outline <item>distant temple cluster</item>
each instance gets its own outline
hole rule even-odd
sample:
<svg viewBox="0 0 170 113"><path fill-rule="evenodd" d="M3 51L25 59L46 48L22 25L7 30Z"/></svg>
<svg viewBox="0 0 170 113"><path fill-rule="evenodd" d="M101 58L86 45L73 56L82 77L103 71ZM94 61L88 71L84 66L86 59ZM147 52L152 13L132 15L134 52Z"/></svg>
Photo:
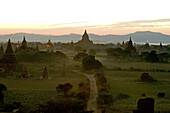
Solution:
<svg viewBox="0 0 170 113"><path fill-rule="evenodd" d="M53 44L50 39L49 39L47 43L40 43L38 42L34 43L30 43L30 46L28 43L25 36L23 36L23 40L22 43L11 43L11 40L9 39L5 52L4 53L4 48L2 44L1 43L0 49L0 53L2 53L2 59L0 59L0 71L1 75L2 75L4 71L8 71L12 76L12 70L18 68L20 68L19 61L17 61L17 59L14 53L16 53L16 54L29 52L36 53L40 52L39 46L40 44L41 50L49 52L55 52L52 50L57 50L60 45L60 48L58 49L65 49L74 50L78 52L82 52L86 53L87 51L88 50L93 49L92 51L94 52L100 49L106 50L108 48L118 48L117 51L119 51L121 53L119 49L124 50L122 51L130 56L130 57L138 52L139 54L145 52L151 52L151 51L156 48L150 46L148 42L146 44L139 47L134 43L132 41L131 35L129 41L124 42L124 41L121 43L117 43L116 45L110 44L94 44L93 41L91 41L88 34L86 30L82 36L82 39L75 43L72 41L69 43L55 43ZM155 49L159 52L165 52L168 50L162 44L161 42L160 45L160 46ZM46 78L48 78L48 73L46 65L45 67L41 77ZM25 67L21 75L23 78L27 78L28 76L27 68ZM12 46L16 48L13 50ZM58 54L60 54L59 52ZM118 56L120 56L119 54Z"/></svg>

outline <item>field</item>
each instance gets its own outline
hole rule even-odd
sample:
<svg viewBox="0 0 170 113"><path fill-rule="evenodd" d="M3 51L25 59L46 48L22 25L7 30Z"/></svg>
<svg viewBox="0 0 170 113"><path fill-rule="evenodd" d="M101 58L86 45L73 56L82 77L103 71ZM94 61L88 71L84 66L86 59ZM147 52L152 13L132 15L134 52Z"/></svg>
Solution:
<svg viewBox="0 0 170 113"><path fill-rule="evenodd" d="M135 62L121 61L106 57L105 55L99 55L101 56L97 56L97 59L101 61L105 68L105 76L107 77L108 83L109 92L112 94L114 101L113 105L109 108L111 113L114 111L114 113L132 113L133 110L137 108L137 105L138 99L142 98L141 94L145 93L147 97L151 97L155 99L155 111L170 111L170 67L169 69L170 65L169 63L155 63L139 62ZM145 72L147 72L152 77L157 81L155 82L144 82L140 81L140 75ZM126 94L130 96L130 98L126 99L117 99L119 94ZM165 92L166 97L162 98L158 98L157 96L158 92Z"/></svg>
<svg viewBox="0 0 170 113"><path fill-rule="evenodd" d="M109 92L113 97L114 101L113 105L109 108L108 113L132 113L132 110L136 109L138 99L141 98L141 94L144 93L146 94L146 97L151 97L155 99L155 111L170 111L170 74L169 70L170 64L166 63L157 63L135 62L124 62L111 59L113 58L109 58L105 55L100 55L96 57L99 61L101 61L104 66L105 75L107 79ZM20 102L28 106L26 107L36 108L34 106L45 102L51 99L58 98L56 91L56 87L58 84L65 83L69 82L69 83L73 84L73 88L71 92L78 92L78 84L83 82L87 80L85 76L78 74L71 70L77 69L81 69L81 62L73 61L72 58L75 53L66 51L65 53L69 56L69 61L65 62L65 67L63 66L64 62L51 62L45 63L21 62L19 63L26 67L30 77L24 79L13 77L8 77L6 78L0 77L0 82L6 85L8 89L4 94L5 96L5 103L11 103L15 101ZM153 78L157 80L156 82L140 82L140 75L144 72L148 72ZM45 66L47 67L49 74L49 79L41 79L42 73ZM117 99L118 94L126 94L131 97L127 99ZM157 95L158 92L165 92L166 97L162 98L158 98ZM17 72L13 74L19 75L22 74ZM64 71L66 74L64 77L62 74Z"/></svg>
<svg viewBox="0 0 170 113"><path fill-rule="evenodd" d="M140 74L143 72L121 71L106 71L105 74L107 78L110 88L109 90L115 100L113 105L111 109L116 112L120 112L125 113L126 110L126 112L130 112L135 109L136 109L138 99L141 98L141 94L145 93L146 95L146 97L151 97L155 99L155 111L170 111L170 77L169 73L165 72L164 73L160 72L151 72L150 75L159 81L151 83L143 82L140 81ZM116 100L119 93L130 95L130 98L126 99L124 99ZM166 96L165 98L158 98L157 96L158 92L165 92Z"/></svg>
<svg viewBox="0 0 170 113"><path fill-rule="evenodd" d="M29 76L28 78L21 78L11 77L3 78L5 77L0 77L0 83L2 83L6 85L7 89L8 90L4 92L5 97L4 101L6 104L10 104L14 102L20 102L25 105L30 107L32 107L27 109L37 108L38 104L42 104L46 102L55 98L61 98L57 96L56 86L60 84L67 83L69 82L70 83L74 86L73 87L70 93L76 93L78 89L78 85L79 83L83 83L87 80L86 77L85 77L74 72L71 70L78 67L70 66L71 64L74 65L81 64L78 62L72 62L72 60L70 65L69 61L63 68L63 62L55 62L43 63L23 62L19 64L23 64L21 65L26 66ZM49 73L49 78L47 79L42 79L42 74L44 67L45 66L46 66ZM21 73L17 72L15 72L14 75L21 75ZM64 76L63 73L63 72L65 72Z"/></svg>

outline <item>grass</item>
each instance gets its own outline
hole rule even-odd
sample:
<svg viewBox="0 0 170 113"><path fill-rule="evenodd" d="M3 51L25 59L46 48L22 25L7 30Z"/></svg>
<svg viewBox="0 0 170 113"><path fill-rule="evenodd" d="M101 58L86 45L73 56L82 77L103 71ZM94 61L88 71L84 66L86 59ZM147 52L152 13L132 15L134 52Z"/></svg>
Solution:
<svg viewBox="0 0 170 113"><path fill-rule="evenodd" d="M121 61L117 61L111 58L107 58L106 56L104 57L97 57L98 60L101 61L104 66L109 69L113 69L115 67L119 67L123 69L130 69L131 67L143 70L157 69L170 70L169 67L170 67L170 63L156 63L140 62L129 62Z"/></svg>
<svg viewBox="0 0 170 113"><path fill-rule="evenodd" d="M16 101L16 102L20 102L25 105L31 106L30 110L31 109L34 109L39 106L37 105L43 103L54 98L59 98L57 95L56 86L60 84L67 83L69 82L70 83L74 86L73 87L70 91L75 93L78 92L78 84L81 83L85 82L87 78L86 77L71 71L74 69L78 68L80 68L74 65L80 65L80 63L78 62L71 61L66 63L65 67L63 67L63 63L65 62L55 62L43 63L25 62L21 62L19 63L26 67L28 72L29 76L28 78L18 78L14 76L15 77L0 77L0 83L2 83L6 85L7 89L4 93L5 96L4 101L6 104L11 104ZM46 66L49 74L49 79L41 79L42 73L45 66ZM14 75L21 75L21 72L14 72ZM62 76L62 72L66 72L66 76Z"/></svg>
<svg viewBox="0 0 170 113"><path fill-rule="evenodd" d="M126 62L116 61L108 58L104 55L98 56L97 55L97 59L106 67L105 74L107 81L109 85L109 93L111 93L113 97L114 101L113 105L109 108L108 113L132 113L132 109L133 110L137 108L137 102L140 97L141 99L141 94L145 93L147 97L153 97L155 100L155 111L170 111L170 76L169 72L149 72L150 76L157 80L157 82L151 82L153 83L139 81L140 75L144 72L148 72L142 70L154 69L158 69L169 70L170 64L168 63L157 63L135 62ZM21 62L19 63L26 67L30 77L26 79L24 79L13 77L9 78L0 77L0 82L6 85L8 90L5 92L5 103L11 103L15 101L18 101L24 104L35 105L34 109L37 105L47 101L54 98L57 98L55 87L59 84L70 82L73 86L72 92L78 92L78 84L86 81L87 79L85 76L77 74L72 71L73 70L81 69L81 62L73 61L72 58L76 53L74 51L70 52L65 50L64 53L68 54L70 60L66 62L43 62L39 63L29 62ZM49 73L50 79L40 79L42 73L45 66L46 66ZM129 98L125 99L117 99L119 94L126 94L130 96ZM166 97L162 98L158 98L157 95L158 92L165 92ZM119 67L126 70L123 71L113 71L114 67ZM136 71L130 70L131 67L141 69L140 71ZM21 75L21 72L14 72L15 75ZM67 74L64 78L62 75L63 71ZM62 65L65 63L65 67Z"/></svg>
<svg viewBox="0 0 170 113"><path fill-rule="evenodd" d="M110 86L109 92L110 92L115 100L112 107L110 108L113 110L110 110L118 113L122 111L126 112L131 111L137 108L137 102L140 97L141 99L141 94L144 93L146 94L146 97L151 97L155 99L155 110L158 111L170 111L170 74L167 72L152 72L149 74L157 80L159 81L152 83L143 82L139 81L140 76L141 72L117 71L105 71L105 74L107 78L109 86ZM131 98L118 100L116 99L119 94L120 93L126 94L130 96L130 97ZM157 95L158 92L165 92L166 97L162 98L158 98Z"/></svg>

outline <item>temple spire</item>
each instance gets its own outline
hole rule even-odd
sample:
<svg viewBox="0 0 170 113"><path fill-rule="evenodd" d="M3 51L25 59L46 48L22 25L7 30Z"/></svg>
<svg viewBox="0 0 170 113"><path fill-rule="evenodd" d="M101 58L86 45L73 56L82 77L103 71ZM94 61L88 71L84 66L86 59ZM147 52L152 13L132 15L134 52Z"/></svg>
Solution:
<svg viewBox="0 0 170 113"><path fill-rule="evenodd" d="M18 65L18 63L14 54L13 53L13 49L12 48L10 39L9 39L7 47L5 53L2 58L0 63L0 67L4 67L2 68L6 67L11 68L16 68Z"/></svg>
<svg viewBox="0 0 170 113"><path fill-rule="evenodd" d="M48 72L46 66L45 67L43 71L42 76L44 78L48 78Z"/></svg>
<svg viewBox="0 0 170 113"><path fill-rule="evenodd" d="M12 48L10 39L9 39L6 51L4 52L7 53L13 53L13 49Z"/></svg>
<svg viewBox="0 0 170 113"><path fill-rule="evenodd" d="M25 49L27 48L27 42L25 36L23 37L22 48Z"/></svg>
<svg viewBox="0 0 170 113"><path fill-rule="evenodd" d="M4 48L3 47L1 43L0 52L4 52Z"/></svg>

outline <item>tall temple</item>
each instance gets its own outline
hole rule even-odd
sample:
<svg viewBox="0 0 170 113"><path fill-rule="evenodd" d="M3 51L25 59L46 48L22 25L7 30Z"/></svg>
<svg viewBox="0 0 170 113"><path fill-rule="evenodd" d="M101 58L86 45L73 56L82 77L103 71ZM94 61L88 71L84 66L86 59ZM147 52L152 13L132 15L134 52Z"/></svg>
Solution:
<svg viewBox="0 0 170 113"><path fill-rule="evenodd" d="M17 60L13 52L13 49L12 48L10 39L9 39L7 47L5 53L2 58L0 62L0 67L5 68L5 67L10 68L16 68L18 64Z"/></svg>
<svg viewBox="0 0 170 113"><path fill-rule="evenodd" d="M128 43L128 46L133 47L133 43L130 35L130 39Z"/></svg>
<svg viewBox="0 0 170 113"><path fill-rule="evenodd" d="M27 47L27 42L25 38L25 37L24 35L22 43L21 48L26 49Z"/></svg>
<svg viewBox="0 0 170 113"><path fill-rule="evenodd" d="M85 31L83 35L81 40L77 42L77 44L86 45L93 45L93 42L90 40L86 30Z"/></svg>
<svg viewBox="0 0 170 113"><path fill-rule="evenodd" d="M20 47L19 42L16 46L16 48L15 52L26 52L31 51L28 49L31 49L27 46L27 42L25 37L24 35L23 40Z"/></svg>

